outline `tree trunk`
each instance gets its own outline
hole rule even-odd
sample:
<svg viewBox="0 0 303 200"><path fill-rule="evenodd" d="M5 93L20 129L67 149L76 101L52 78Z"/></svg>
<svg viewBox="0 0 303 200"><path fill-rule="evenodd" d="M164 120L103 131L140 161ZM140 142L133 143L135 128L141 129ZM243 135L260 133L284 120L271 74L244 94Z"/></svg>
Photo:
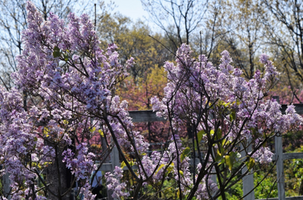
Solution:
<svg viewBox="0 0 303 200"><path fill-rule="evenodd" d="M49 187L48 187L50 191L47 191L49 200L50 199L65 200L70 200L71 196L71 192L72 190L62 197L63 194L69 189L71 180L68 177L69 173L65 165L66 164L62 162L62 152L63 150L58 147L54 147L56 148L56 158L54 162L47 168L47 173L46 175L47 183L50 183Z"/></svg>

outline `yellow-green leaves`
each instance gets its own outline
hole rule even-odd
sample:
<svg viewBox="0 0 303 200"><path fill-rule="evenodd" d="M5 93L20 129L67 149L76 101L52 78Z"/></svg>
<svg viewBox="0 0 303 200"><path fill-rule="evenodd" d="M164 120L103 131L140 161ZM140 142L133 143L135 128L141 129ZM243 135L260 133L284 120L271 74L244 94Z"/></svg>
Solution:
<svg viewBox="0 0 303 200"><path fill-rule="evenodd" d="M88 130L93 134L96 133L96 127L93 127ZM101 135L99 136L104 137L104 134L102 130L100 129L97 130L97 132Z"/></svg>
<svg viewBox="0 0 303 200"><path fill-rule="evenodd" d="M220 140L222 137L222 130L221 129L217 129L216 132L213 130L210 131L210 134L212 137L213 135L215 140ZM215 137L214 135L215 133Z"/></svg>
<svg viewBox="0 0 303 200"><path fill-rule="evenodd" d="M225 156L226 165L227 165L229 170L231 171L232 169L233 163L231 157L228 155Z"/></svg>
<svg viewBox="0 0 303 200"><path fill-rule="evenodd" d="M255 164L255 160L251 157L250 156L249 161L246 162L246 165L248 169L249 170L253 168Z"/></svg>
<svg viewBox="0 0 303 200"><path fill-rule="evenodd" d="M217 154L215 158L216 163L217 162L221 161L223 157L221 153L219 153L221 152L217 150Z"/></svg>
<svg viewBox="0 0 303 200"><path fill-rule="evenodd" d="M102 130L101 129L99 130L98 131L101 137L104 137L104 134Z"/></svg>
<svg viewBox="0 0 303 200"><path fill-rule="evenodd" d="M183 161L186 156L188 156L188 155L190 152L190 148L188 147L186 147L183 151L180 156L181 162Z"/></svg>
<svg viewBox="0 0 303 200"><path fill-rule="evenodd" d="M94 127L90 128L89 132L90 131L92 133L94 133L96 129L97 128Z"/></svg>
<svg viewBox="0 0 303 200"><path fill-rule="evenodd" d="M225 102L222 100L218 100L218 104L219 106L223 106L223 107L227 108L232 104L229 102Z"/></svg>
<svg viewBox="0 0 303 200"><path fill-rule="evenodd" d="M64 60L67 61L68 61L68 55L66 54L64 54Z"/></svg>
<svg viewBox="0 0 303 200"><path fill-rule="evenodd" d="M122 161L120 166L121 168L122 169L127 166L125 162L123 161ZM130 161L128 162L130 166L134 166L134 162L132 161Z"/></svg>
<svg viewBox="0 0 303 200"><path fill-rule="evenodd" d="M174 167L174 163L171 163L168 167L167 166L168 165L162 164L158 167L158 168L155 173L155 175L164 167L165 168L166 167L168 168L164 169L167 171L165 171L165 175L167 175L173 171Z"/></svg>
<svg viewBox="0 0 303 200"><path fill-rule="evenodd" d="M202 130L198 132L197 135L198 143L200 143L202 139L203 135L205 135L205 131L203 130Z"/></svg>
<svg viewBox="0 0 303 200"><path fill-rule="evenodd" d="M210 133L211 136L214 136L214 134L216 134L215 137L213 137L217 140L221 139L222 135L222 130L221 129L217 129L215 133L215 130L211 130Z"/></svg>
<svg viewBox="0 0 303 200"><path fill-rule="evenodd" d="M155 173L156 176L158 172L164 167L165 167L165 164L161 164L158 168L156 172Z"/></svg>
<svg viewBox="0 0 303 200"><path fill-rule="evenodd" d="M53 52L53 56L54 58L61 57L61 54L66 62L67 60L68 62L69 57L68 52L70 51L66 50L66 53L60 51L59 47L57 46L55 46Z"/></svg>
<svg viewBox="0 0 303 200"><path fill-rule="evenodd" d="M241 102L237 97L236 101L236 105L238 106L242 103Z"/></svg>
<svg viewBox="0 0 303 200"><path fill-rule="evenodd" d="M184 174L182 170L179 170L180 175L183 176L184 176Z"/></svg>
<svg viewBox="0 0 303 200"><path fill-rule="evenodd" d="M60 49L56 46L55 45L53 52L53 57L55 58L60 57L61 53L60 54Z"/></svg>
<svg viewBox="0 0 303 200"><path fill-rule="evenodd" d="M122 161L121 164L120 168L121 167L122 170L126 165L124 161Z"/></svg>
<svg viewBox="0 0 303 200"><path fill-rule="evenodd" d="M230 154L225 156L226 164L227 165L229 170L230 170L231 172L232 168L236 162L237 160L237 153L233 152L230 152Z"/></svg>
<svg viewBox="0 0 303 200"><path fill-rule="evenodd" d="M230 114L230 121L232 121L236 119L236 111L234 110L232 110Z"/></svg>
<svg viewBox="0 0 303 200"><path fill-rule="evenodd" d="M44 127L43 132L43 134L47 137L49 137L49 134L50 130L46 127Z"/></svg>
<svg viewBox="0 0 303 200"><path fill-rule="evenodd" d="M194 146L195 150L198 150L197 146L199 145L203 137L204 134L205 136L205 132L206 131L202 130L198 132L197 135L198 145L196 139L194 142Z"/></svg>
<svg viewBox="0 0 303 200"><path fill-rule="evenodd" d="M223 154L227 152L220 152L218 149L217 151L217 155L215 161L218 162L218 165L226 164L226 165L230 171L231 171L233 167L237 161L237 153L233 152L228 153L230 154L225 155Z"/></svg>

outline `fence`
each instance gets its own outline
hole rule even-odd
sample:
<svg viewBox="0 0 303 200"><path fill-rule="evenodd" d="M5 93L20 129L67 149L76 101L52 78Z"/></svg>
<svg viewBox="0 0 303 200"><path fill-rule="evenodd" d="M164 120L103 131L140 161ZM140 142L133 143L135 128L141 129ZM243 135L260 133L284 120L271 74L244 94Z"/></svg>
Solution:
<svg viewBox="0 0 303 200"><path fill-rule="evenodd" d="M274 159L276 162L277 180L278 194L278 198L271 198L268 200L303 200L303 196L295 197L285 197L285 186L284 171L283 162L284 160L293 159L298 159L303 158L303 153L283 153L282 137L281 135L277 135L276 137L275 135L275 152ZM250 175L245 179L243 181L243 191L244 191L246 187L250 189L247 191L250 191L254 188L254 184L253 177L254 176ZM294 104L296 112L301 115L303 114L303 104ZM251 193L244 198L244 200L254 200L254 195L255 194ZM284 115L287 107L287 105L282 105L282 109L281 110Z"/></svg>
<svg viewBox="0 0 303 200"><path fill-rule="evenodd" d="M295 197L285 197L285 183L284 176L283 161L290 159L298 159L303 158L303 153L283 153L282 136L278 134L275 138L275 155L273 159L276 161L277 179L278 194L278 198L268 198L268 200L303 200L303 196ZM157 117L155 113L150 110L146 110L144 111L130 111L130 115L134 122L147 122L162 121L166 119ZM244 200L255 200L254 192L252 191L254 188L253 171L242 179L243 183L243 190ZM120 166L118 156L118 152L116 148L114 148L111 157L114 160L109 163L104 163L100 170L105 171L110 171L116 166ZM295 109L298 114L303 114L303 104L295 104ZM281 111L284 113L288 105L282 105ZM241 172L245 172L248 169L244 168ZM241 155L244 156L246 155Z"/></svg>

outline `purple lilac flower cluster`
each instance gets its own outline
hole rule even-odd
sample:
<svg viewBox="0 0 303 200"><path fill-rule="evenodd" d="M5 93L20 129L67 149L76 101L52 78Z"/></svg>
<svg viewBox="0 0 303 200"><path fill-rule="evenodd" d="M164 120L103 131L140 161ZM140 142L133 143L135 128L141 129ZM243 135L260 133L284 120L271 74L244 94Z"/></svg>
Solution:
<svg viewBox="0 0 303 200"><path fill-rule="evenodd" d="M113 173L107 172L105 175L107 186L108 190L110 190L113 192L112 197L115 198L127 197L130 195L129 192L126 192L126 183L120 181L123 176L123 169L117 166L115 166Z"/></svg>
<svg viewBox="0 0 303 200"><path fill-rule="evenodd" d="M62 153L64 157L63 162L65 162L68 169L71 169L72 173L76 176L78 180L80 179L89 180L92 171L95 170L94 162L93 161L95 156L92 152L88 152L88 148L86 143L78 144L76 148L78 155L74 155L76 154L70 150L72 149L68 149Z"/></svg>

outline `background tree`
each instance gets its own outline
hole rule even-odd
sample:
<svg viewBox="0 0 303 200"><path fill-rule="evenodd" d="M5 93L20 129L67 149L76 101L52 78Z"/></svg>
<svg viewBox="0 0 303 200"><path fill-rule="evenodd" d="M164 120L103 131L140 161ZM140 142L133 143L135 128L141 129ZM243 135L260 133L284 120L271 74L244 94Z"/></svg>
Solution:
<svg viewBox="0 0 303 200"><path fill-rule="evenodd" d="M228 2L224 2L224 10L219 17L224 18L224 20L221 26L223 27L225 26L228 31L228 34L224 34L222 40L224 44L221 44L221 47L216 49L217 55L226 49L231 50L230 52L233 53L233 62L235 66L243 70L243 75L248 79L252 78L256 69L258 69L258 54L262 53L261 45L264 44L264 31L262 21L262 16L265 12L258 1L243 1L239 0L239 1Z"/></svg>
<svg viewBox="0 0 303 200"><path fill-rule="evenodd" d="M228 15L224 14L226 13L225 7L226 8L226 1L210 1L208 4L207 16L202 27L199 28L200 33L196 32L195 37L194 43L191 44L194 48L200 54L205 54L215 65L221 62L217 59L221 57L220 53L226 49L219 49L220 43L226 36L231 30L231 23L226 19Z"/></svg>
<svg viewBox="0 0 303 200"><path fill-rule="evenodd" d="M128 32L121 32L117 38L116 37L115 43L120 47L118 50L122 60L125 60L131 57L135 57L135 64L132 68L130 72L133 78L134 84L143 84L146 82L148 74L150 71L150 69L156 66L161 67L165 61L172 57L171 55L164 46L162 46L165 42L160 34L152 34L149 28L142 22L136 22ZM141 83L138 82L141 80Z"/></svg>
<svg viewBox="0 0 303 200"><path fill-rule="evenodd" d="M198 1L194 0L182 1L173 0L169 1L148 1L142 0L141 2L145 9L149 12L151 20L164 31L167 46L173 53L183 43L190 44L197 55L200 54L205 54L209 59L210 57L215 64L220 63L216 59L220 57L219 51L217 50L219 42L224 38L226 34L230 32L232 27L227 19L226 10L226 6L227 2L223 1ZM213 55L213 53L217 54L219 55Z"/></svg>
<svg viewBox="0 0 303 200"><path fill-rule="evenodd" d="M298 94L296 88L300 88L301 84L297 87L296 79L300 80L301 83L303 79L302 73L303 65L302 55L303 45L302 12L302 5L300 1L293 0L289 1L283 1L267 0L263 2L262 6L266 7L267 11L263 16L263 21L266 32L266 36L268 47L268 51L270 51L277 61L278 67L284 71L284 73L287 77L289 86L292 91L292 96L298 100L297 96ZM294 74L297 78L293 77Z"/></svg>
<svg viewBox="0 0 303 200"><path fill-rule="evenodd" d="M193 41L191 36L193 32L200 28L205 18L205 14L207 10L208 6L208 0L204 1L188 0L184 1L172 0L167 0L163 1L157 0L141 0L141 2L146 11L150 14L151 20L164 31L165 36L168 38L172 45L172 51L175 52L178 47L183 43L189 44Z"/></svg>
<svg viewBox="0 0 303 200"><path fill-rule="evenodd" d="M128 110L151 110L152 108L151 99L156 96L159 98L163 98L164 94L164 88L167 82L166 73L163 67L159 67L156 65L150 68L146 73L143 78L139 78L136 85L133 81L133 77L131 76L125 79L120 85L117 91L117 95L119 95L123 100L127 100L128 104ZM149 146L149 151L163 149L167 145L167 141L171 138L169 138L168 130L169 126L167 122L144 122L140 123L136 123L136 128L145 138L150 144L154 144ZM185 135L181 133L186 131L180 130L180 135Z"/></svg>
<svg viewBox="0 0 303 200"><path fill-rule="evenodd" d="M167 81L165 72L163 67L159 67L156 65L149 69L146 73L146 79L144 76L144 80L138 80L138 84L134 83L131 76L126 79L121 84L117 93L123 99L127 100L129 104L129 110L147 110L151 109L151 98L155 96L162 98L163 96L163 90L165 86Z"/></svg>
<svg viewBox="0 0 303 200"><path fill-rule="evenodd" d="M97 24L96 31L100 39L102 48L106 48L109 44L115 43L118 39L120 34L127 34L132 24L132 22L129 18L118 13L105 13L105 15L98 16L98 20L99 19Z"/></svg>
<svg viewBox="0 0 303 200"><path fill-rule="evenodd" d="M151 68L155 65L162 66L165 61L172 58L171 53L163 46L166 46L167 42L161 35L157 33L153 34L148 26L141 21L133 22L128 18L124 16L117 14L108 15L100 21L97 29L100 36L100 39L102 42L101 46L104 47L111 43L115 43L118 47L118 51L120 55L120 60L122 64L131 57L136 57L135 66L131 69L130 74L132 75L134 84L139 84L138 80L144 81L145 80L150 68Z"/></svg>

